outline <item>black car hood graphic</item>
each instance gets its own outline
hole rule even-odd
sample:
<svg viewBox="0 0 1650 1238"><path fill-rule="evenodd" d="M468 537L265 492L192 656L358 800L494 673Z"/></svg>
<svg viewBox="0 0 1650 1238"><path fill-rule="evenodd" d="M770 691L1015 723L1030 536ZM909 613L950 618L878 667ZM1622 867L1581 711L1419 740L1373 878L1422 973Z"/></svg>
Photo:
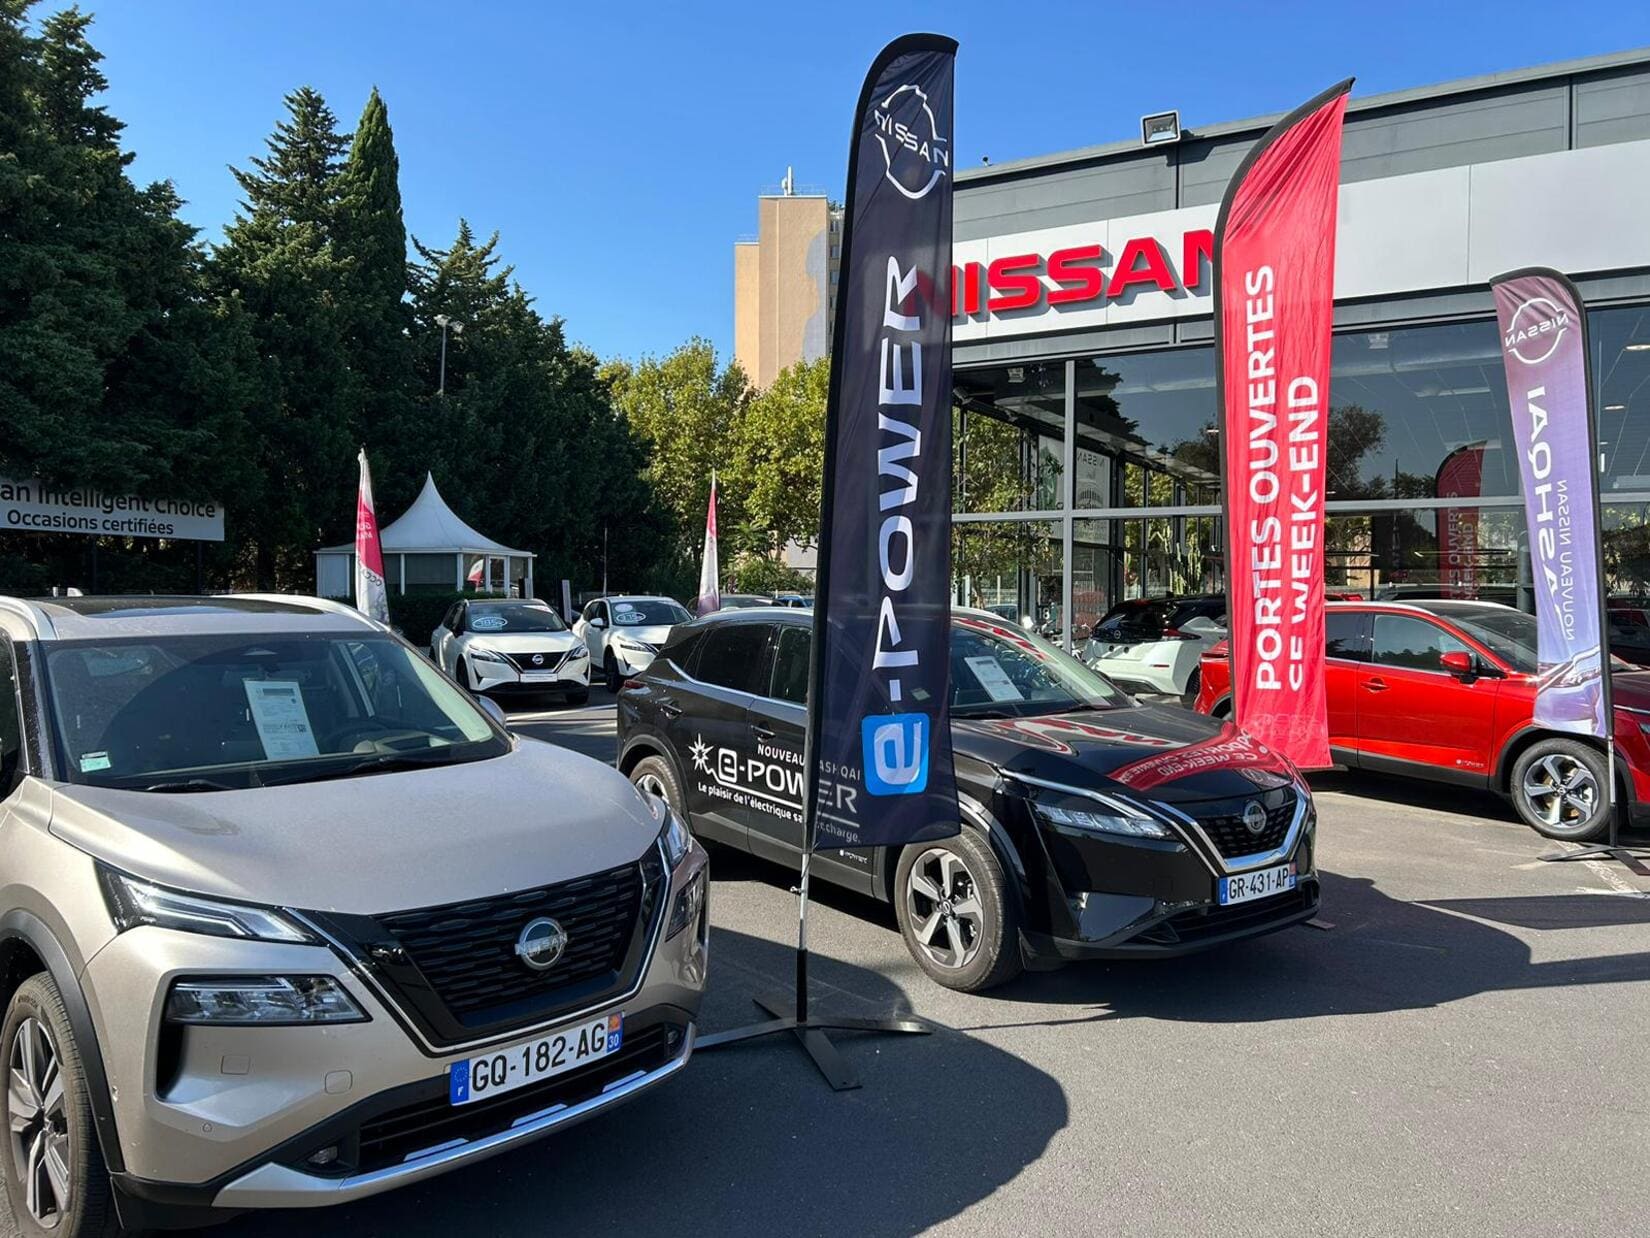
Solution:
<svg viewBox="0 0 1650 1238"><path fill-rule="evenodd" d="M1172 706L1143 705L1125 708L1006 719L952 719L955 751L1009 772L1093 790L1118 791L1170 803L1237 797L1283 785L1292 779L1292 768L1279 756L1229 723Z"/></svg>

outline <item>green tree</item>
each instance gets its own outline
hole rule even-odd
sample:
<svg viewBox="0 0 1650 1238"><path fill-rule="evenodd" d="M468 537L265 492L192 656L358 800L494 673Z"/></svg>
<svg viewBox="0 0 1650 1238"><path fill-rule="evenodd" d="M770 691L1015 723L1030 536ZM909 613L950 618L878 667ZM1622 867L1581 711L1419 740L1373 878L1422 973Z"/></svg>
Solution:
<svg viewBox="0 0 1650 1238"><path fill-rule="evenodd" d="M726 470L726 487L740 496L744 514L743 541L752 549L777 558L788 544L815 546L819 533L830 359L823 358L790 366L778 375L772 385L749 401L731 434L732 458Z"/></svg>
<svg viewBox="0 0 1650 1238"><path fill-rule="evenodd" d="M338 132L334 115L318 92L304 86L286 97L287 116L267 141L268 154L251 160L250 170L233 170L246 198L212 264L220 289L244 307L259 359L256 374L258 397L251 414L261 466L260 483L240 503L241 522L253 561L253 572L260 586L297 586L312 578L311 551L325 539L341 539L353 523L354 452L360 427L361 377L353 368L349 337L356 314L349 308L350 268L335 244L344 187L342 163L349 139Z"/></svg>
<svg viewBox="0 0 1650 1238"><path fill-rule="evenodd" d="M748 380L736 362L720 367L712 344L696 337L661 359L647 356L634 366L621 362L611 363L603 370L617 409L648 450L645 478L677 530L677 556L697 562L713 469L726 475L733 461L733 446L752 395ZM747 497L732 485L722 484L718 492L718 528L734 534L723 552L730 557L744 547Z"/></svg>

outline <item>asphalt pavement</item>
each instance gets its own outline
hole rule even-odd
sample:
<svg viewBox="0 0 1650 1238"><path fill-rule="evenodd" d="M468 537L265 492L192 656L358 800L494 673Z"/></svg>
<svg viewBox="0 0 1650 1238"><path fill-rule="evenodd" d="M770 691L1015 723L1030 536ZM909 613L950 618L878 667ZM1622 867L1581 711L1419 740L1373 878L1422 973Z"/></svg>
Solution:
<svg viewBox="0 0 1650 1238"><path fill-rule="evenodd" d="M1650 1122L1650 881L1611 863L1541 864L1550 849L1494 797L1350 775L1317 778L1324 902L1319 923L1186 960L1087 965L1026 977L983 996L959 996L927 982L906 953L888 908L824 888L810 913L817 1001L856 1012L914 1011L935 1023L932 1037L842 1036L840 1048L865 1081L861 1091L832 1094L794 1045L780 1039L697 1055L683 1076L627 1107L512 1155L342 1210L242 1218L225 1235L323 1236L683 1234L884 1238L916 1234L1533 1235L1645 1233L1650 1179L1642 1170ZM796 908L787 871L724 852L714 857L712 983L703 1019L708 1030L752 1021L751 995L790 980ZM612 699L598 691L587 708L516 713L519 732L613 759Z"/></svg>

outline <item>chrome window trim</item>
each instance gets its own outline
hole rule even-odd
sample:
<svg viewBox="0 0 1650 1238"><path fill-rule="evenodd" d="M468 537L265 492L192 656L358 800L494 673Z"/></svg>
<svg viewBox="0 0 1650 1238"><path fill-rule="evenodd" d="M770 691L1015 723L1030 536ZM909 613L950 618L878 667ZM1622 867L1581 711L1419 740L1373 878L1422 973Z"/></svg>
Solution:
<svg viewBox="0 0 1650 1238"><path fill-rule="evenodd" d="M574 1011L559 1013L547 1019L492 1036L445 1045L436 1045L429 1040L415 1018L380 985L367 962L301 912L282 909L323 941L348 965L351 976L367 988L429 1057L447 1057L466 1051L520 1040L544 1029L572 1022L623 1003L634 997L645 984L668 921L672 899L676 892L675 871L671 868L661 840L654 845L666 877L664 897L651 940L640 964L633 985L626 991Z"/></svg>

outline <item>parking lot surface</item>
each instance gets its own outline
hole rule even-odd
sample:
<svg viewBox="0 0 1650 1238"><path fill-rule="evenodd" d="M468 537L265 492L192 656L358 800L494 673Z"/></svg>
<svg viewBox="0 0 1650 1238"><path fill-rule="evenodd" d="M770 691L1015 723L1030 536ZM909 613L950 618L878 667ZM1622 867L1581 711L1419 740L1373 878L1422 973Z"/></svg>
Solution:
<svg viewBox="0 0 1650 1238"><path fill-rule="evenodd" d="M223 1232L235 1235L435 1235L646 1234L891 1236L914 1234L1622 1234L1643 1231L1650 1185L1640 1168L1650 1127L1650 882L1617 865L1540 863L1550 848L1492 797L1347 775L1317 778L1325 902L1319 924L1186 960L1089 965L1029 976L983 996L955 995L925 980L907 954L887 908L822 888L810 916L817 1002L864 1013L912 1009L935 1023L932 1037L841 1037L864 1089L833 1095L794 1045L780 1039L699 1055L681 1078L626 1108L505 1158L342 1210L242 1218ZM709 1029L752 1021L751 995L789 982L796 909L787 872L724 852L716 856ZM612 759L612 699L598 692L588 708L517 713L518 731Z"/></svg>

